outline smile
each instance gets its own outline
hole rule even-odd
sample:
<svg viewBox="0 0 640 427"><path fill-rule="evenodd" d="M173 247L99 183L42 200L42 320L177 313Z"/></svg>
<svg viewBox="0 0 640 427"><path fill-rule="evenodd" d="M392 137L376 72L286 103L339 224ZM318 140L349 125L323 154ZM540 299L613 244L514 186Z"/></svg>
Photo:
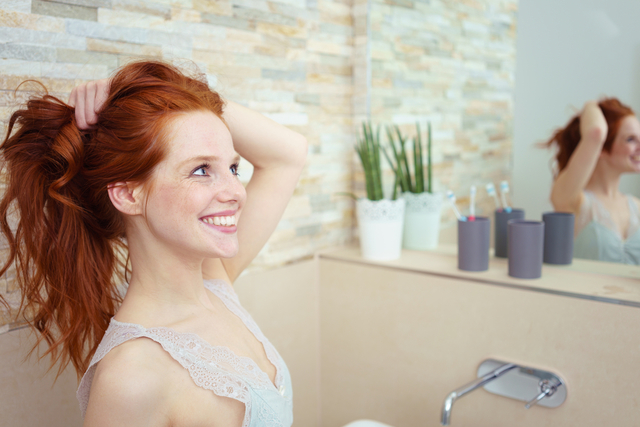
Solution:
<svg viewBox="0 0 640 427"><path fill-rule="evenodd" d="M225 226L230 227L236 225L236 220L235 216L216 216L210 217L202 218L202 221L208 224L219 226Z"/></svg>

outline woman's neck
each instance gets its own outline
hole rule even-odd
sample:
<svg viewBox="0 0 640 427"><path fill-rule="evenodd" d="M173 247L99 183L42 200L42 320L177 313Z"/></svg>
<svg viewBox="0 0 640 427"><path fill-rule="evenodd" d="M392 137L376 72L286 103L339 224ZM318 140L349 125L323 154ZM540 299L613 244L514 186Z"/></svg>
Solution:
<svg viewBox="0 0 640 427"><path fill-rule="evenodd" d="M129 317L134 316L139 319L137 323L146 321L156 325L171 323L213 308L203 283L202 268L203 259L188 259L178 256L171 249L142 247L130 241L129 248L132 270L131 280L125 297L118 313L118 320L127 321L119 317Z"/></svg>

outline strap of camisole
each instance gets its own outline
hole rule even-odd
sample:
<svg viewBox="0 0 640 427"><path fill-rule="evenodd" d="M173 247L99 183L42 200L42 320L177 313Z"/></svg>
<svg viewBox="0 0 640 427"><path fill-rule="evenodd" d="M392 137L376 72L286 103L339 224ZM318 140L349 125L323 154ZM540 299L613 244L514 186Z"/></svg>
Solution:
<svg viewBox="0 0 640 427"><path fill-rule="evenodd" d="M635 234L640 228L640 212L636 203L634 199L631 195L626 195L629 207L630 215L630 220L628 232L627 239Z"/></svg>

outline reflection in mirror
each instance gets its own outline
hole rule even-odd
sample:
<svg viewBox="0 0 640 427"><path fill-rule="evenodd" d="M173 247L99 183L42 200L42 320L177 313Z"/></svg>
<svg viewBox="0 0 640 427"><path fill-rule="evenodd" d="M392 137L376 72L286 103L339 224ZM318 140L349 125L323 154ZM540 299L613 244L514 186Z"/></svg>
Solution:
<svg viewBox="0 0 640 427"><path fill-rule="evenodd" d="M601 150L576 149L575 173L570 171L571 161L566 174L559 173L557 185L553 186L554 169L559 172L554 150L539 150L539 144L549 140L556 130L575 117L586 114L593 123L602 123L595 108L584 109L585 102L613 96L636 112L640 106L640 64L637 47L640 43L640 36L637 32L635 18L640 12L640 3L621 0L594 0L587 3L577 0L521 0L519 4L516 67L513 174L514 204L525 209L528 218L539 219L542 213L556 208L576 213L575 256L584 258L637 263L640 256L640 244L634 244L637 228L640 187L636 155L640 149L634 140L639 130L637 119L627 111L620 120L606 120L612 139L611 146L621 148L608 153L604 140ZM601 228L587 219L580 220L580 209L588 210L586 201L608 226ZM599 239L623 244L616 255L609 252L606 245L593 243ZM623 132L630 140L613 146L614 136L624 137ZM599 179L595 175L612 173L616 178ZM586 174L587 168L595 172ZM611 127L618 131L613 135Z"/></svg>

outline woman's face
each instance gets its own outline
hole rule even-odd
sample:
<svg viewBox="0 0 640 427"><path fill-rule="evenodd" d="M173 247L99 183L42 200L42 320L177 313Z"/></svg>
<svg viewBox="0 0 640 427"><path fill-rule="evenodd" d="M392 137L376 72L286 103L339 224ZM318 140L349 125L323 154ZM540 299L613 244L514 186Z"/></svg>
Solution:
<svg viewBox="0 0 640 427"><path fill-rule="evenodd" d="M166 158L154 169L150 190L145 209L147 223L154 237L166 248L183 256L208 257L232 257L237 254L238 248L236 225L247 195L237 176L239 157L234 150L231 136L226 126L216 115L207 111L199 111L179 116L171 122Z"/></svg>
<svg viewBox="0 0 640 427"><path fill-rule="evenodd" d="M640 123L636 117L632 115L626 117L621 120L618 132L613 142L610 153L603 152L609 164L617 170L623 172L640 172Z"/></svg>

